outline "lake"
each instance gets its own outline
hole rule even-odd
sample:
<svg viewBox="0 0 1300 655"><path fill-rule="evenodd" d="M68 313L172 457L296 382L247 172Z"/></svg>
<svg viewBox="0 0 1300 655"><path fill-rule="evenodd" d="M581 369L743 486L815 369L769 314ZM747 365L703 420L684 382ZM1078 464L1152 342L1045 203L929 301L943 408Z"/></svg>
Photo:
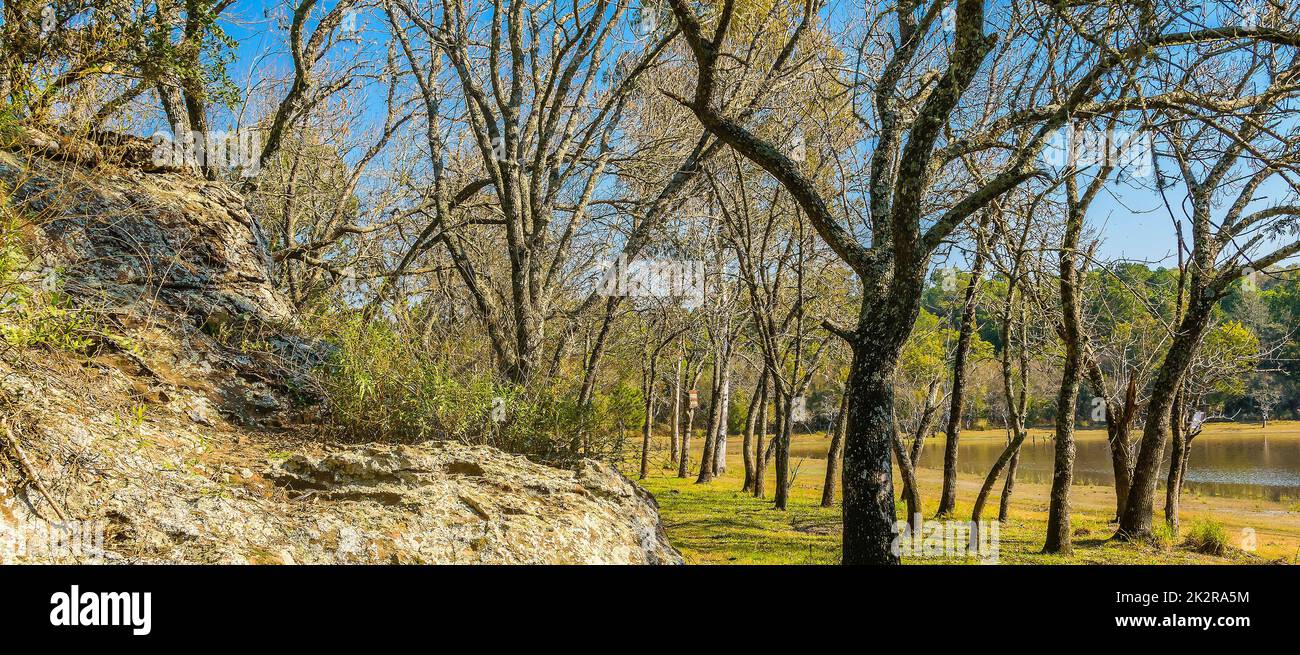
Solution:
<svg viewBox="0 0 1300 655"><path fill-rule="evenodd" d="M1275 501L1300 499L1300 431L1295 423L1281 423L1277 429L1261 430L1256 426L1211 424L1193 443L1184 489L1193 494L1265 499ZM1074 475L1074 484L1113 485L1110 455L1103 430L1080 430L1076 439L1077 451ZM1054 445L1048 431L1031 429L1031 436L1023 443L1017 480L1033 483L1051 484ZM984 476L1005 446L1004 440L984 432L964 433L959 448L958 468L961 473ZM939 435L927 440L918 465L923 468L943 469L943 436ZM825 459L825 439L799 440L792 449L792 456ZM1168 453L1166 448L1161 477L1168 473Z"/></svg>

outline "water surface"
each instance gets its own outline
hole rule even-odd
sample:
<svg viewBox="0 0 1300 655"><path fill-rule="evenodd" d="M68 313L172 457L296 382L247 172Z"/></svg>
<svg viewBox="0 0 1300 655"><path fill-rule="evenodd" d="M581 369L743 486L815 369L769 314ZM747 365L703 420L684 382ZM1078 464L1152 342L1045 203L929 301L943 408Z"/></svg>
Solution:
<svg viewBox="0 0 1300 655"><path fill-rule="evenodd" d="M1222 434L1204 434L1194 439L1184 489L1189 493L1205 495L1263 499L1281 501L1300 499L1300 436L1292 429L1285 429L1282 434L1256 429ZM1075 484L1113 485L1111 458L1103 430L1088 430L1079 432L1076 442ZM1049 435L1036 432L1023 443L1017 480L1050 485L1052 473L1053 442ZM962 473L981 476L986 474L1005 446L1003 439L989 437L982 434L960 440L958 469ZM921 468L942 469L943 436L927 439L919 464ZM794 457L825 458L825 439L800 440L791 450ZM1168 453L1166 448L1161 477L1168 473Z"/></svg>

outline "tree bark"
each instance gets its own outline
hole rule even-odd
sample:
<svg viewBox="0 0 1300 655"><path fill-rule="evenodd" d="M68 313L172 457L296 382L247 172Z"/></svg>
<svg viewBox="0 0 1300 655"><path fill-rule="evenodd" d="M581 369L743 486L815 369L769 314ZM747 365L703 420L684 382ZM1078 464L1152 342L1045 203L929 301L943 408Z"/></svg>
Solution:
<svg viewBox="0 0 1300 655"><path fill-rule="evenodd" d="M746 425L742 445L744 469L744 479L741 492L749 492L753 490L755 473L754 440L757 423L759 418L757 412L761 397L765 392L767 380L767 372L765 368L760 376L748 406L746 417ZM758 454L761 458L761 449Z"/></svg>
<svg viewBox="0 0 1300 655"><path fill-rule="evenodd" d="M908 461L910 466L914 466L919 459L923 449L925 437L929 434L938 408L937 394L941 381L939 377L935 377L929 385L925 402L913 435ZM902 492L903 497L915 496L917 500L913 509L921 507L919 489L912 488L912 481L916 478L912 475L905 477ZM913 521L913 511L909 510L908 520Z"/></svg>
<svg viewBox="0 0 1300 655"><path fill-rule="evenodd" d="M698 484L711 482L715 476L715 450L717 443L715 436L716 427L719 420L720 405L719 400L721 385L721 362L716 358L713 364L713 374L711 384L711 404L708 421L707 421L700 467L696 482Z"/></svg>
<svg viewBox="0 0 1300 655"><path fill-rule="evenodd" d="M648 476L649 466L649 452L652 438L653 416L653 409L656 383L655 376L655 367L652 359L643 387L646 389L644 406L645 416L642 431L642 449L639 475L640 479L644 479Z"/></svg>
<svg viewBox="0 0 1300 655"><path fill-rule="evenodd" d="M1126 505L1116 535L1120 540L1151 539L1154 501L1159 479L1159 466L1171 429L1171 415L1175 398L1194 356L1196 348L1208 324L1213 301L1194 291L1189 307L1155 380L1147 406L1147 421L1144 428ZM1193 290L1201 288L1194 284Z"/></svg>
<svg viewBox="0 0 1300 655"><path fill-rule="evenodd" d="M1070 522L1070 487L1073 477L1073 467L1076 450L1074 435L1076 402L1079 386L1077 362L1071 363L1068 356L1059 391L1056 423L1053 480L1050 496L1047 532L1044 552L1067 554L1072 552L1072 536Z"/></svg>
<svg viewBox="0 0 1300 655"><path fill-rule="evenodd" d="M1181 483L1189 446L1183 423L1184 409L1184 393L1180 392L1176 397L1171 414L1171 444L1170 463L1166 486L1165 519L1172 535L1176 537L1179 533L1179 514Z"/></svg>
<svg viewBox="0 0 1300 655"><path fill-rule="evenodd" d="M1018 446L1012 454L1007 471L1007 476L1004 482L1004 486L1000 498L999 507L998 522L1004 522L1007 520L1009 512L1009 504L1013 493L1017 475L1020 452L1020 448Z"/></svg>
<svg viewBox="0 0 1300 655"><path fill-rule="evenodd" d="M834 503L836 486L840 483L839 478L840 460L842 456L843 444L846 425L849 390L846 387L842 397L826 459L826 471L821 502L821 507L832 507Z"/></svg>
<svg viewBox="0 0 1300 655"><path fill-rule="evenodd" d="M767 412L770 394L770 386L765 384L759 401L758 414L758 430L755 443L755 467L752 491L755 498L765 498L765 478L767 466L767 456L764 443L767 435ZM781 428L778 422L777 431Z"/></svg>
<svg viewBox="0 0 1300 655"><path fill-rule="evenodd" d="M977 239L976 252L969 280L966 286L958 338L954 355L952 387L948 419L945 431L945 445L943 481L937 516L942 517L950 516L955 509L956 497L959 436L964 406L968 356L975 324L977 292L984 265L984 250L981 239Z"/></svg>
<svg viewBox="0 0 1300 655"><path fill-rule="evenodd" d="M1060 335L1064 344L1064 359L1058 393L1055 426L1053 480L1050 495L1047 531L1043 552L1067 554L1072 553L1072 539L1070 515L1070 494L1076 450L1074 435L1076 422L1077 400L1082 377L1083 339L1082 311L1078 250L1086 204L1080 205L1072 177L1067 184L1070 200L1066 226L1059 256L1059 290L1062 313Z"/></svg>
<svg viewBox="0 0 1300 655"><path fill-rule="evenodd" d="M1116 504L1116 511L1114 522L1118 523L1124 513L1131 483L1133 465L1130 438L1131 427L1136 416L1137 404L1137 386L1135 377L1130 377L1124 401L1123 409L1114 416L1109 405L1107 409L1107 417L1108 443L1111 451L1113 472L1115 480Z"/></svg>
<svg viewBox="0 0 1300 655"><path fill-rule="evenodd" d="M1001 324L1001 337L1003 350L1001 358L1001 372L1003 381L1005 409L1009 433L1008 444L991 469L982 486L972 511L972 523L980 521L984 507L995 483L1005 468L1007 476L1000 499L998 521L1006 521L1010 498L1013 493L1021 446L1027 434L1024 421L1027 404L1028 371L1027 319L1025 305L1021 305L1020 335L1018 356L1020 384L1018 393L1013 381L1012 348L1013 307L1016 289L1011 285L1004 300ZM1023 236L1013 272L1019 271L1019 259L1023 254Z"/></svg>
<svg viewBox="0 0 1300 655"><path fill-rule="evenodd" d="M914 469L906 448L901 439L896 437L893 441L894 453L904 483L903 488L903 498L906 508L907 521L914 532L923 529L922 506L920 496L917 488Z"/></svg>
<svg viewBox="0 0 1300 655"><path fill-rule="evenodd" d="M682 478L688 477L688 472L690 441L695 417L695 407L688 407L687 413L686 428L682 435L679 464L677 477Z"/></svg>
<svg viewBox="0 0 1300 655"><path fill-rule="evenodd" d="M1026 432L1020 431L1013 438L1004 449L989 471L973 506L971 522L977 523L981 520L983 511L993 487L1003 471L1016 457L1025 437Z"/></svg>
<svg viewBox="0 0 1300 655"><path fill-rule="evenodd" d="M578 397L578 407L584 407L590 405L593 397L599 363L605 351L610 329L614 320L617 303L617 298L611 296L606 302L606 310L602 318L602 322L595 341L584 363L583 378Z"/></svg>
<svg viewBox="0 0 1300 655"><path fill-rule="evenodd" d="M787 509L790 483L789 474L790 466L789 449L793 425L792 414L793 396L780 390L778 384L778 396L781 400L783 414L785 418L781 423L781 431L775 438L775 467L776 487L774 501L775 508L781 510Z"/></svg>
<svg viewBox="0 0 1300 655"><path fill-rule="evenodd" d="M719 390L720 401L720 407L718 411L719 418L715 427L716 435L716 442L714 450L714 466L713 471L715 476L722 475L726 470L726 461L729 415L731 394L730 343L724 349L724 357L722 369L722 379Z"/></svg>
<svg viewBox="0 0 1300 655"><path fill-rule="evenodd" d="M891 456L897 436L893 413L894 402L893 377L903 340L861 335L854 341L848 386L852 390L849 396L842 481L843 564L897 564L899 559L892 549L895 521ZM895 319L888 324L910 326L915 312L908 317Z"/></svg>
<svg viewBox="0 0 1300 655"><path fill-rule="evenodd" d="M670 414L671 430L671 438L669 463L665 468L669 467L678 460L678 456L681 433L680 427L683 365L683 359L679 354L676 363L673 386Z"/></svg>

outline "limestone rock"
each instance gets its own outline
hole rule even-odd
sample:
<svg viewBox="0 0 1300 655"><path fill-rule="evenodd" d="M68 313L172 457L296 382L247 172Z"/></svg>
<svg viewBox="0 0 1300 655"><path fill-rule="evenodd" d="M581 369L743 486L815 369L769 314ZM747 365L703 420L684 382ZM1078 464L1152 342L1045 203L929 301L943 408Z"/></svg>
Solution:
<svg viewBox="0 0 1300 655"><path fill-rule="evenodd" d="M22 210L41 217L33 236L38 268L60 270L63 290L77 306L94 313L109 337L82 355L35 350L0 357L0 413L32 466L19 466L0 434L0 562L363 563L682 563L682 558L667 542L653 497L606 463L584 460L573 471L549 467L483 445L437 442L407 445L349 443L315 418L309 371L332 356L330 346L295 333L293 308L273 286L274 270L259 226L238 195L223 185L177 171L152 171L127 165L144 157L139 143L123 138L80 143L35 132L0 148L0 177ZM32 548L32 537L57 532L60 514L78 525L95 526L103 542L92 552ZM219 334L229 329L255 329L263 347L248 350Z"/></svg>

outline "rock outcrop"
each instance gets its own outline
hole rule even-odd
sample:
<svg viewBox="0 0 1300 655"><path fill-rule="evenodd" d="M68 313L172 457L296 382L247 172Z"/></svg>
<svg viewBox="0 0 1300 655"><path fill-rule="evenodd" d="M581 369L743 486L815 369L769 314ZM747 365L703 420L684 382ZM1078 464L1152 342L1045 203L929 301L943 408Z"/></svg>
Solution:
<svg viewBox="0 0 1300 655"><path fill-rule="evenodd" d="M665 537L653 498L606 463L585 460L574 471L547 467L487 446L442 442L407 445L346 443L319 422L309 369L327 355L329 346L296 335L292 308L272 285L273 269L257 222L228 187L178 171L144 170L106 155L104 143L82 145L32 131L0 151L0 191L31 223L23 240L31 259L24 283L37 286L53 275L61 292L95 320L94 342L81 353L65 353L43 347L0 350L0 562L401 563L681 563ZM104 539L92 548L56 548L38 541L75 525ZM129 138L110 142L132 151Z"/></svg>

